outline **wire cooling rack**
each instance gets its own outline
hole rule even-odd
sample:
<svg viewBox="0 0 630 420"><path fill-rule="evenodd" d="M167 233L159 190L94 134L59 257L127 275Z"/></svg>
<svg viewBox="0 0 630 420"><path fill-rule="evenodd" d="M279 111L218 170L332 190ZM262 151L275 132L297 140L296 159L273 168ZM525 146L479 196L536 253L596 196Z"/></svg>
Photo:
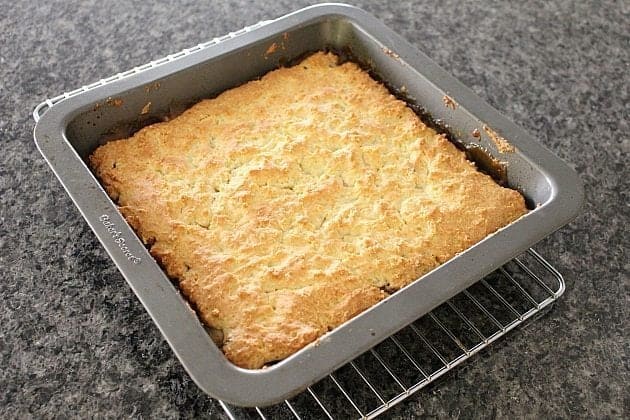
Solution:
<svg viewBox="0 0 630 420"><path fill-rule="evenodd" d="M292 399L271 407L244 409L219 402L230 419L256 419L359 418L368 419L376 417L421 389L529 319L539 316L564 292L565 284L561 274L535 250L531 249L504 266L339 369ZM33 117L36 122L47 110L65 99L161 65L235 37L271 22L262 21L255 24L195 46L45 100L34 108Z"/></svg>
<svg viewBox="0 0 630 420"><path fill-rule="evenodd" d="M296 397L271 407L239 408L220 402L224 410L230 419L345 419L350 418L369 419L377 416L421 389L526 321L541 315L565 290L564 280L559 272L537 252L531 249L494 272L331 374Z"/></svg>

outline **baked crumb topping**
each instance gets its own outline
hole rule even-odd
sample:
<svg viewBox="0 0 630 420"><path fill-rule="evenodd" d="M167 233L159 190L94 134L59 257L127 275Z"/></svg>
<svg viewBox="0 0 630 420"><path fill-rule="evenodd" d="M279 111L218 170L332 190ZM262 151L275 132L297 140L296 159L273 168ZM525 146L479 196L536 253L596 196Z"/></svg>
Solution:
<svg viewBox="0 0 630 420"><path fill-rule="evenodd" d="M415 113L351 61L338 66L338 58L332 53L315 53L296 66L274 70L258 80L224 92L215 99L204 100L171 121L147 126L130 138L111 142L98 148L89 159L92 168L125 217L195 307L203 321L222 338L222 350L233 363L244 368L260 368L270 362L283 359L527 212L523 198L518 192L500 186L480 171L453 144L422 122Z"/></svg>

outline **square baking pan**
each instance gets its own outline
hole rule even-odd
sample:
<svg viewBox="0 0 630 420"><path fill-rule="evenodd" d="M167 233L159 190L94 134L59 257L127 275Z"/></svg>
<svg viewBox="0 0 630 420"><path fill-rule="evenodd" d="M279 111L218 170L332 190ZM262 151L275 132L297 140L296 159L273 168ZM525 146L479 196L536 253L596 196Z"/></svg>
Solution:
<svg viewBox="0 0 630 420"><path fill-rule="evenodd" d="M240 406L263 406L279 402L294 395L472 284L568 222L577 215L583 199L581 183L573 170L416 49L372 16L357 8L340 4L325 4L306 8L272 21L268 21L95 83L40 104L35 111L35 142L66 190L160 330L187 371L200 388L213 397ZM323 49L344 51L364 65L392 90L404 93L409 102L422 107L423 112L448 129L462 147L483 150L508 170L504 181L524 194L532 210L520 219L488 237L286 359L260 370L246 370L231 364L212 340L196 314L127 223L86 165L86 159L97 146L109 140L126 137L141 127L182 111L187 106L253 79L309 53Z"/></svg>

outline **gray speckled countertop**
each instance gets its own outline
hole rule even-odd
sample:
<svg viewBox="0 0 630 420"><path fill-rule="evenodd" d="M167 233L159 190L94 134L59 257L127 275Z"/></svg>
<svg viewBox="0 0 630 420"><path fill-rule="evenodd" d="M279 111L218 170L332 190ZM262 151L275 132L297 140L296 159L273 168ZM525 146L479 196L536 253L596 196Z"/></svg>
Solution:
<svg viewBox="0 0 630 420"><path fill-rule="evenodd" d="M502 112L534 134L582 175L587 201L583 215L536 247L566 275L567 292L548 315L501 341L387 413L393 417L563 417L629 417L629 312L628 213L629 169L630 3L622 1L538 1L486 2L449 0L382 4L355 1L413 43ZM32 140L31 110L45 97L61 93L241 27L297 9L308 2L266 1L255 4L243 1L100 2L94 1L0 2L0 360L0 417L165 417L222 417L221 407L195 387L38 152Z"/></svg>

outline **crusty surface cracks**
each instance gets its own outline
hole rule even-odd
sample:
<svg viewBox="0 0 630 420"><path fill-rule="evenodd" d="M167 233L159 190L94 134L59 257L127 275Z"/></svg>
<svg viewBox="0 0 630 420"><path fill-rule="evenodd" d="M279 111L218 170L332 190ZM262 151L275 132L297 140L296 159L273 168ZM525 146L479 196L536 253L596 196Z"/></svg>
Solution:
<svg viewBox="0 0 630 420"><path fill-rule="evenodd" d="M126 218L170 276L175 278L206 324L223 332L223 351L234 364L247 368L260 368L269 362L283 359L329 331L527 212L520 193L500 186L479 171L450 142L427 126L404 104L352 62L338 65L336 55L318 52L297 65L270 72L261 79L227 91L216 98L200 102L175 119L145 127L130 138L111 142L98 148L90 158L90 165Z"/></svg>

